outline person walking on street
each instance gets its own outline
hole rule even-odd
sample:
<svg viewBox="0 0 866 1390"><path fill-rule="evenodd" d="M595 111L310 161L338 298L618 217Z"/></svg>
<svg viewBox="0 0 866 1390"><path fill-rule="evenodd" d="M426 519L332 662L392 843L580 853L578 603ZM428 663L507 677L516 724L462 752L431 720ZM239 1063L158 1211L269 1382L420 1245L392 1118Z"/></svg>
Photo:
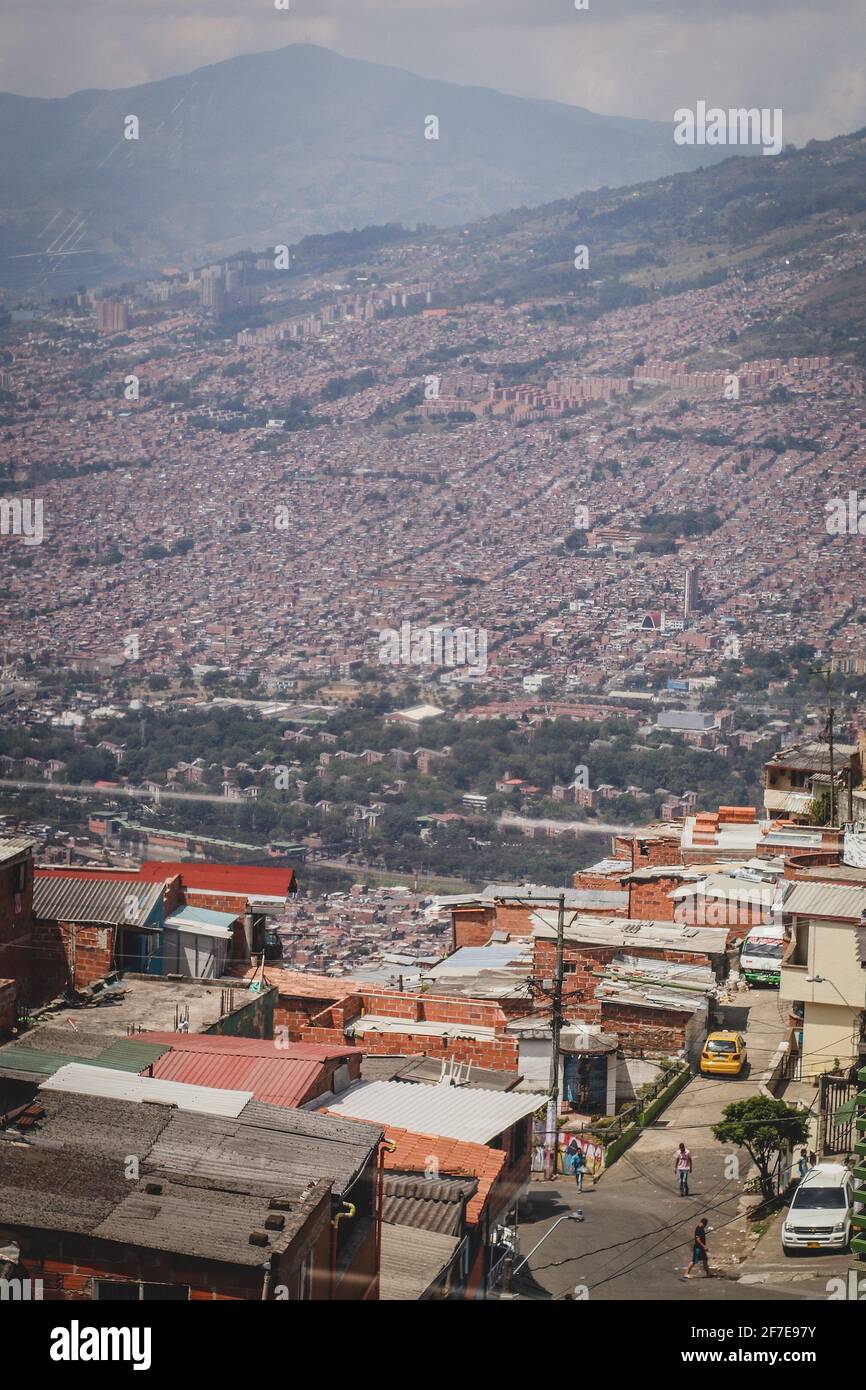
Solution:
<svg viewBox="0 0 866 1390"><path fill-rule="evenodd" d="M800 1152L800 1156L798 1162L798 1174L800 1181L802 1181L809 1169L809 1163L807 1155L807 1151L804 1147Z"/></svg>
<svg viewBox="0 0 866 1390"><path fill-rule="evenodd" d="M708 1219L704 1216L694 1230L692 1259L685 1273L684 1277L689 1280L692 1276L692 1272L698 1265L703 1266L705 1277L712 1277L709 1270L708 1260L707 1237Z"/></svg>
<svg viewBox="0 0 866 1390"><path fill-rule="evenodd" d="M675 1170L679 1183L679 1195L689 1196L689 1178L692 1168L692 1157L690 1151L686 1150L685 1143L680 1141L675 1157Z"/></svg>
<svg viewBox="0 0 866 1390"><path fill-rule="evenodd" d="M565 1151L572 1157L572 1168L575 1175L577 1190L583 1192L583 1180L586 1167L586 1160L585 1155L576 1138L572 1138Z"/></svg>

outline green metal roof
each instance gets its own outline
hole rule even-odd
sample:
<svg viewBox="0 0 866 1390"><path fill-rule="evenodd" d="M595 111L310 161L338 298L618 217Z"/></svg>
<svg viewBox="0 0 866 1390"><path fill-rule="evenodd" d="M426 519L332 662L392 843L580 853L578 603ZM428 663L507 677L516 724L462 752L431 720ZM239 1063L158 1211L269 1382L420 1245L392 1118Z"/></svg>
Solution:
<svg viewBox="0 0 866 1390"><path fill-rule="evenodd" d="M167 1044L130 1038L116 1039L96 1058L89 1061L88 1065L105 1066L118 1070L139 1073L170 1049Z"/></svg>
<svg viewBox="0 0 866 1390"><path fill-rule="evenodd" d="M36 1076L50 1076L61 1067L73 1061L85 1061L80 1055L74 1052L66 1053L51 1051L43 1051L21 1045L0 1050L0 1068L32 1073Z"/></svg>
<svg viewBox="0 0 866 1390"><path fill-rule="evenodd" d="M36 1077L49 1077L62 1067L70 1063L79 1063L138 1074L169 1049L163 1044L120 1038L112 1042L96 1057L83 1055L73 1051L43 1050L27 1046L26 1042L0 1050L0 1071L6 1069L32 1074Z"/></svg>

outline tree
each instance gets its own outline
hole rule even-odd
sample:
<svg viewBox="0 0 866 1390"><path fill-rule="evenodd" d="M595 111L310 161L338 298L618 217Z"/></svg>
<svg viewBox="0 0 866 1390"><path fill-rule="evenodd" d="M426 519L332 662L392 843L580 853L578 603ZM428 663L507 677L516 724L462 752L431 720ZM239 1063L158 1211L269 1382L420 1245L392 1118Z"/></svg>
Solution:
<svg viewBox="0 0 866 1390"><path fill-rule="evenodd" d="M771 1167L776 1156L795 1145L807 1142L809 1134L807 1113L782 1101L758 1095L724 1106L722 1121L713 1126L713 1134L718 1142L744 1148L752 1158L758 1170L761 1191L765 1197L773 1197L774 1191Z"/></svg>

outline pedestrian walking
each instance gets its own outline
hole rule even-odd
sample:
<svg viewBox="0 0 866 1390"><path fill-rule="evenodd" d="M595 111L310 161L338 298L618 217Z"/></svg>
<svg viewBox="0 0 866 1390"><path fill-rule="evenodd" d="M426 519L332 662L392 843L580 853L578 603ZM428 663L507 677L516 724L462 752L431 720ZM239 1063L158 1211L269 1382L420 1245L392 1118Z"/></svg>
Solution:
<svg viewBox="0 0 866 1390"><path fill-rule="evenodd" d="M809 1168L815 1168L817 1164L817 1155L815 1151L810 1150L808 1156L808 1164Z"/></svg>
<svg viewBox="0 0 866 1390"><path fill-rule="evenodd" d="M686 1148L684 1142L681 1141L675 1155L675 1172L679 1182L679 1195L689 1196L689 1177L692 1170L692 1155Z"/></svg>
<svg viewBox="0 0 866 1390"><path fill-rule="evenodd" d="M707 1237L708 1220L705 1216L698 1224L694 1231L692 1259L685 1273L685 1278L690 1279L695 1268L703 1266L705 1277L712 1277L709 1270L708 1260Z"/></svg>
<svg viewBox="0 0 866 1390"><path fill-rule="evenodd" d="M803 1148L800 1153L798 1161L798 1175L801 1182L810 1168L807 1154L807 1150Z"/></svg>
<svg viewBox="0 0 866 1390"><path fill-rule="evenodd" d="M586 1167L586 1160L585 1155L577 1139L573 1137L566 1148L566 1153L572 1157L572 1168L575 1177L578 1192L583 1192L583 1180Z"/></svg>

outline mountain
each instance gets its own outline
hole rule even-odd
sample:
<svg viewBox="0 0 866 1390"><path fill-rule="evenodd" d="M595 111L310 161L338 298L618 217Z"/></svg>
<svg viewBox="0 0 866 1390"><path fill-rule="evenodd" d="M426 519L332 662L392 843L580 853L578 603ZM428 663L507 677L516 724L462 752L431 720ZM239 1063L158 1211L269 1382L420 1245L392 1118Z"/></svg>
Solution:
<svg viewBox="0 0 866 1390"><path fill-rule="evenodd" d="M582 108L426 79L401 70L347 58L316 46L298 43L277 51L238 57L182 75L118 91L88 90L60 99L35 99L0 93L0 284L26 286L49 274L55 287L112 273L135 277L172 262L191 263L248 246L289 243L307 234L388 221L450 226L520 205L537 204L590 188L615 187L711 164L726 156L726 149L676 145L671 124L600 116ZM127 117L138 117L139 139L123 138ZM425 139L426 117L439 120L439 139Z"/></svg>

